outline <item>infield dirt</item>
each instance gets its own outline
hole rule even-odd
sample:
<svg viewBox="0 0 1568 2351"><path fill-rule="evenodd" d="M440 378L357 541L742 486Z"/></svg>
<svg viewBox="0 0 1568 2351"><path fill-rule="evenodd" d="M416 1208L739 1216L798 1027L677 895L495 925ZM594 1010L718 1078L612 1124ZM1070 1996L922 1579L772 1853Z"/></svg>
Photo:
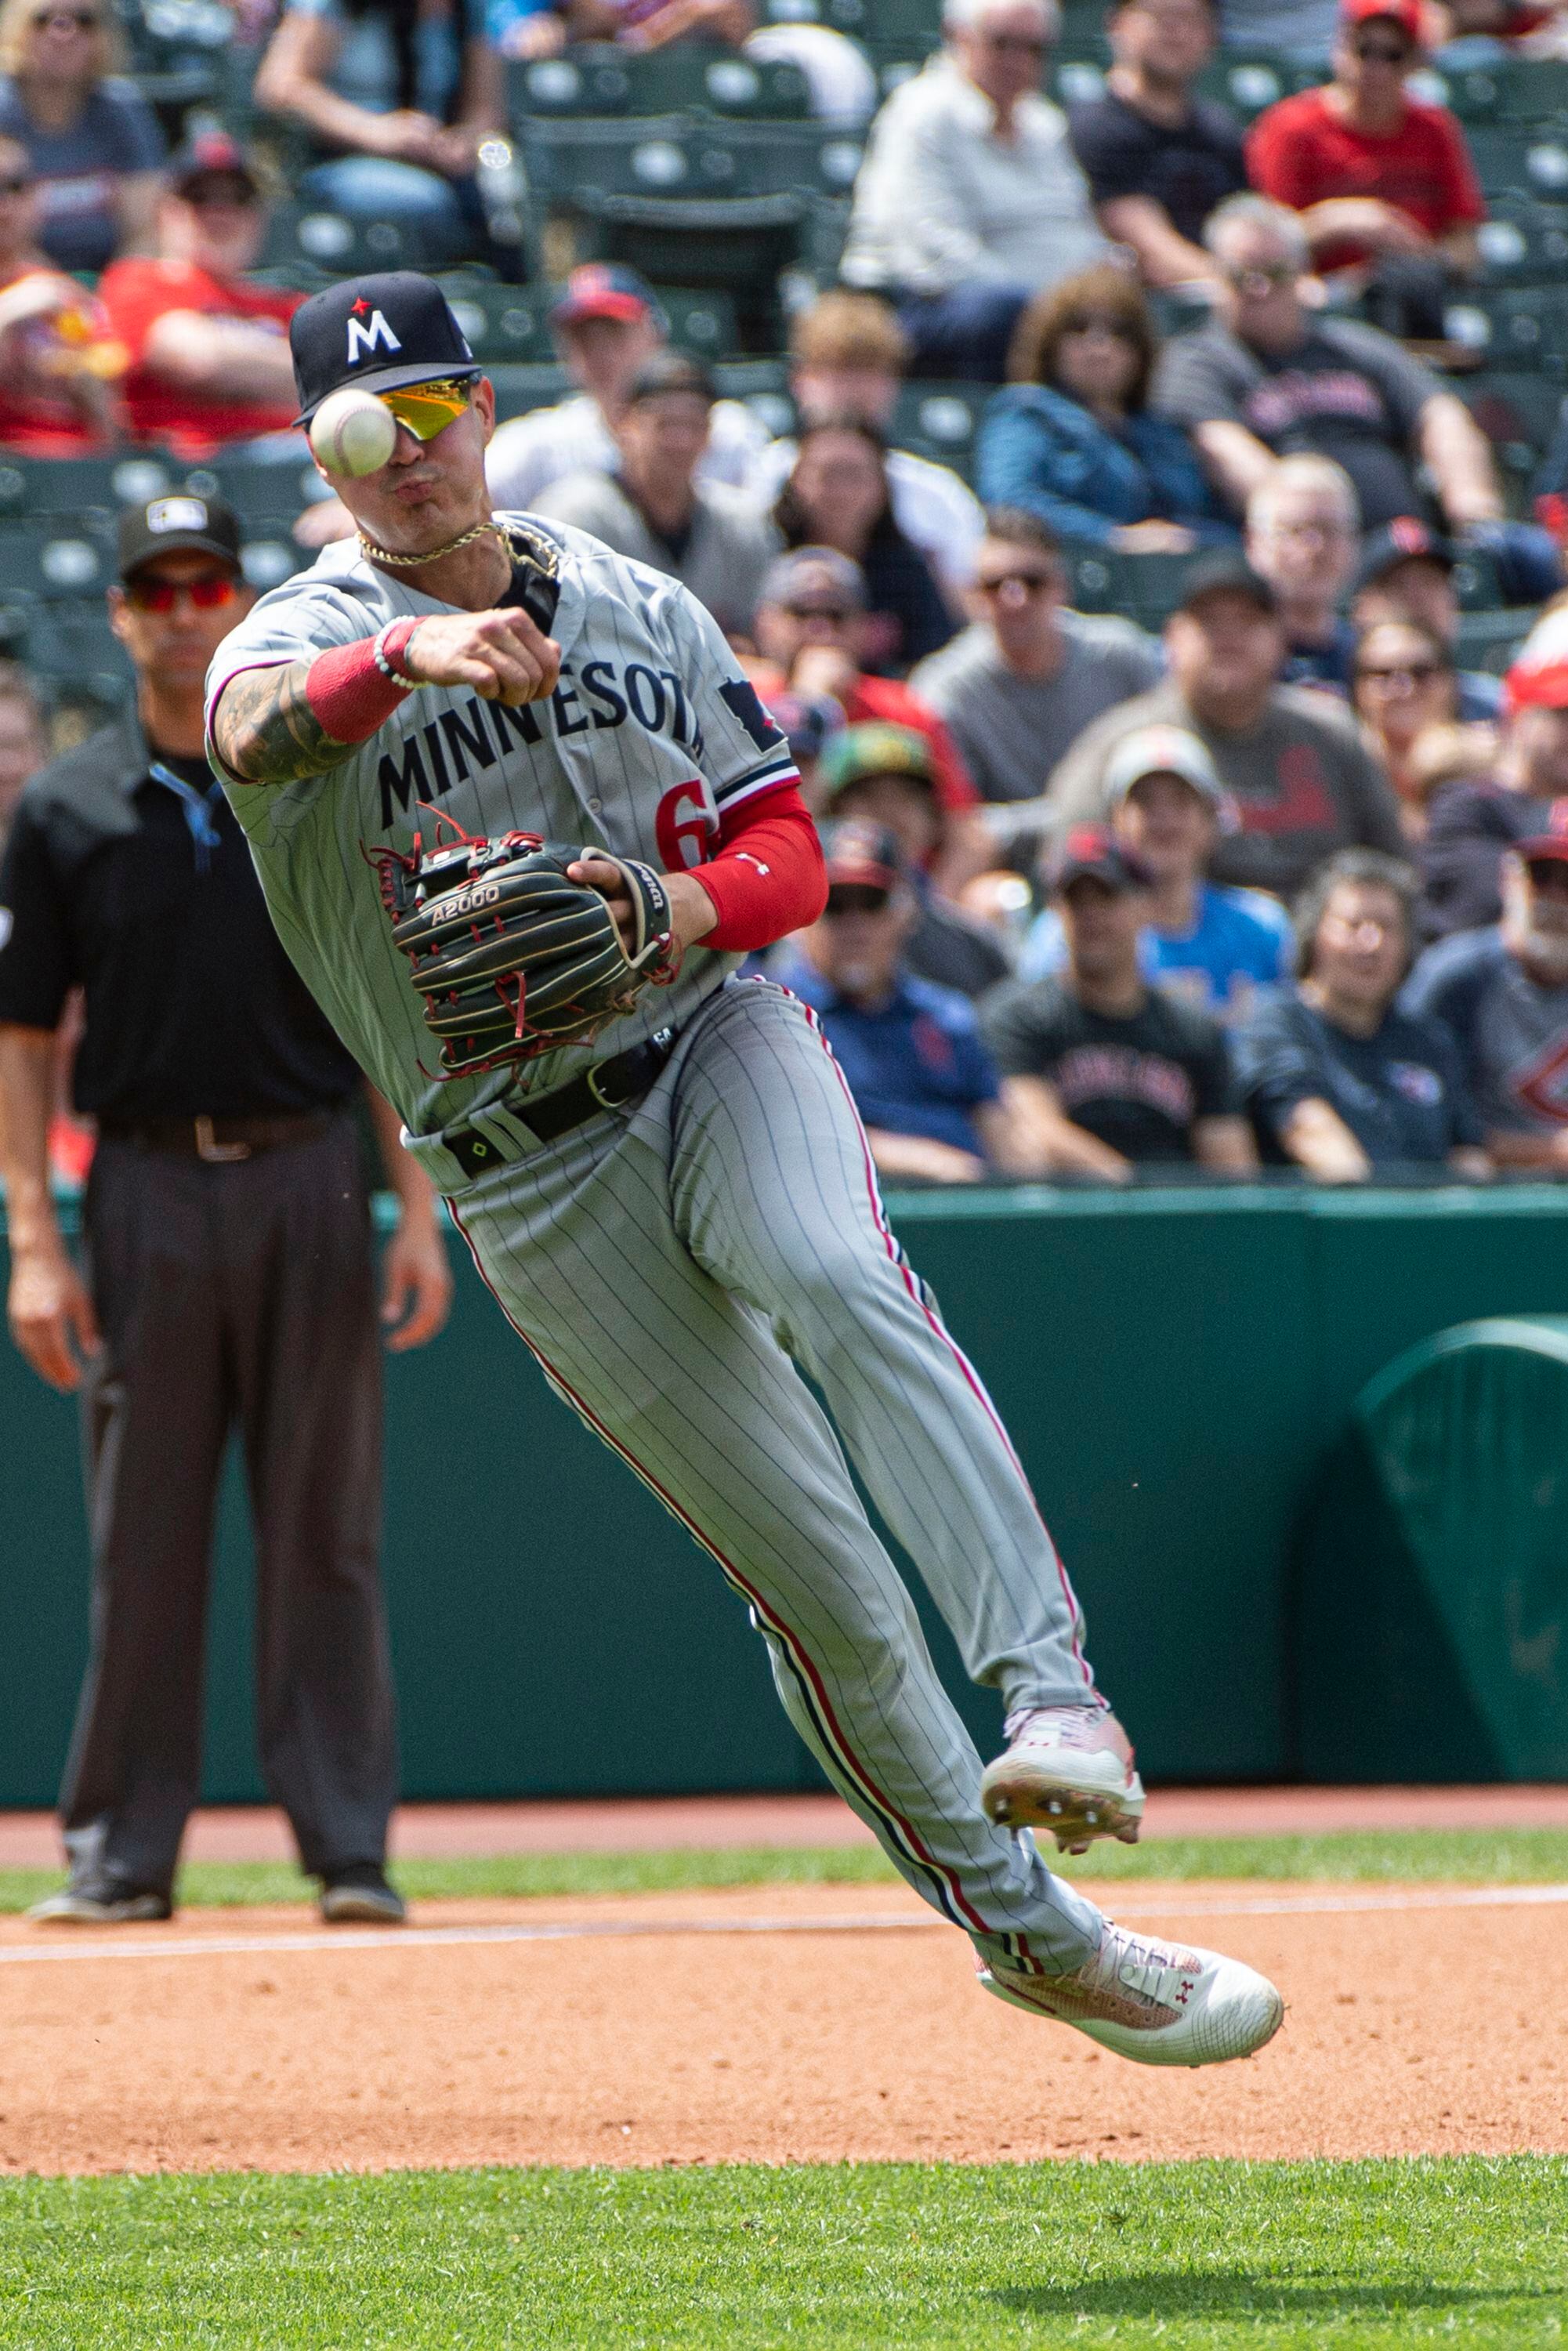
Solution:
<svg viewBox="0 0 1568 2351"><path fill-rule="evenodd" d="M773 1886L723 1892L420 1906L412 1935L334 1936L303 1909L191 1912L170 1926L77 1932L0 1921L0 2169L49 2173L246 2168L313 2170L480 2164L1186 2158L1568 2152L1568 2012L1539 1993L1559 1977L1566 1903L1559 1888L1464 1889L1143 1882L1107 1891L1116 1916L1148 1931L1227 1949L1270 1972L1289 2002L1282 2033L1256 2061L1200 2073L1139 2069L987 1998L973 1982L967 1943L901 1887Z"/></svg>

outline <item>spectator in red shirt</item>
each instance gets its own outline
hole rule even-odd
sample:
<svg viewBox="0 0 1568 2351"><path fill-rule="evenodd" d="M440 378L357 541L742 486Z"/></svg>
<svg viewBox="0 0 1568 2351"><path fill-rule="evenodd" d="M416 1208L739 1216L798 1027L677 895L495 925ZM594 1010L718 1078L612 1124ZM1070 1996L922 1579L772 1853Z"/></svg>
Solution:
<svg viewBox="0 0 1568 2351"><path fill-rule="evenodd" d="M111 326L131 354L123 390L131 428L137 439L168 442L182 458L200 460L225 445L289 429L297 406L287 327L304 295L246 282L266 236L267 208L256 175L243 150L225 132L198 134L176 158L158 212L156 256L121 258L104 273L99 291Z"/></svg>
<svg viewBox="0 0 1568 2351"><path fill-rule="evenodd" d="M49 259L37 243L38 206L37 182L26 151L19 141L0 134L0 447L34 456L78 455L106 445L116 434L120 417L116 381L124 366L124 351L110 333L99 302Z"/></svg>
<svg viewBox="0 0 1568 2351"><path fill-rule="evenodd" d="M1442 337L1444 299L1450 277L1473 273L1477 264L1476 228L1486 210L1462 130L1447 109L1410 98L1404 85L1420 57L1421 0L1343 0L1332 82L1282 100L1259 118L1247 141L1248 169L1255 187L1299 214L1317 267L1328 273L1352 272L1369 290L1369 316L1391 332L1433 340Z"/></svg>

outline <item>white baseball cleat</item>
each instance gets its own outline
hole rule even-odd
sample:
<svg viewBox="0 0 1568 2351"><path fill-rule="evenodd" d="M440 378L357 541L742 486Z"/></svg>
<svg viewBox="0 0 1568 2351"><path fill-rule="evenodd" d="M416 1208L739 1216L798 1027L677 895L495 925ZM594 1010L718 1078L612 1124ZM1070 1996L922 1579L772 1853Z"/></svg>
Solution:
<svg viewBox="0 0 1568 2351"><path fill-rule="evenodd" d="M1066 1976L1030 1976L978 1961L979 1980L988 1991L1018 2008L1071 2025L1118 2055L1146 2064L1197 2067L1252 2055L1270 2040L1284 2018L1282 1996L1267 1979L1243 1963L1212 1952L1136 1937L1106 1919L1097 1952L1077 1970Z"/></svg>
<svg viewBox="0 0 1568 2351"><path fill-rule="evenodd" d="M1145 1801L1143 1784L1134 1768L1134 1750L1115 1715L1100 1706L1059 1706L1030 1710L1008 1719L1009 1748L984 1771L980 1792L983 1809L993 1823L1012 1832L1027 1826L1049 1830L1061 1851L1083 1852L1092 1838L1110 1835L1129 1844L1137 1842Z"/></svg>

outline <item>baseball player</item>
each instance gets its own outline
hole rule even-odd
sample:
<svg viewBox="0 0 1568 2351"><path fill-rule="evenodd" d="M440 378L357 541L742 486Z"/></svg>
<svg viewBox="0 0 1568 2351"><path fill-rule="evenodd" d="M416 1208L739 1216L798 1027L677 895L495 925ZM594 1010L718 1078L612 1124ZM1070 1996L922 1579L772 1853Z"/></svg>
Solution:
<svg viewBox="0 0 1568 2351"><path fill-rule="evenodd" d="M223 645L208 677L209 753L247 834L280 936L336 1028L403 1119L405 1144L447 1197L481 1274L554 1388L683 1521L748 1605L794 1725L909 1883L973 1939L986 1988L1145 2063L1197 2064L1250 2053L1276 2031L1283 2010L1273 1986L1238 1961L1127 1934L1045 1865L1028 1830L1037 1823L1077 1850L1097 1834L1135 1838L1144 1799L1126 1738L1094 1688L1080 1611L995 1409L889 1231L858 1117L810 1011L773 983L737 978L740 959L817 916L825 896L821 857L788 748L710 618L682 586L570 528L490 509L483 473L494 400L438 287L411 272L341 283L308 301L290 328L303 422L347 385L372 394L397 422L393 454L371 472L332 479L359 531L259 601ZM934 1670L908 1594L858 1499L845 1454L933 1592L973 1677L1000 1690L1010 1743L987 1772ZM614 985L598 996L603 938L566 972L555 939L607 931ZM561 997L598 1008L577 1030Z"/></svg>

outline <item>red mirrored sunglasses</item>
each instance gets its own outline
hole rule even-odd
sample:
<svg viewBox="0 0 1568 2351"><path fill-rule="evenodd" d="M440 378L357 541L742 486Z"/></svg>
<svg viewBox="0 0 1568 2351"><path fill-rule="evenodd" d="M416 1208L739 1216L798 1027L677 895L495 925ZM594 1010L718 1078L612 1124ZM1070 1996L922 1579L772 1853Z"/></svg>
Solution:
<svg viewBox="0 0 1568 2351"><path fill-rule="evenodd" d="M155 580L134 580L125 582L124 591L127 601L139 611L162 615L172 612L180 597L186 596L198 611L220 609L234 600L236 585L233 577L226 573L205 576L192 581L176 583Z"/></svg>

